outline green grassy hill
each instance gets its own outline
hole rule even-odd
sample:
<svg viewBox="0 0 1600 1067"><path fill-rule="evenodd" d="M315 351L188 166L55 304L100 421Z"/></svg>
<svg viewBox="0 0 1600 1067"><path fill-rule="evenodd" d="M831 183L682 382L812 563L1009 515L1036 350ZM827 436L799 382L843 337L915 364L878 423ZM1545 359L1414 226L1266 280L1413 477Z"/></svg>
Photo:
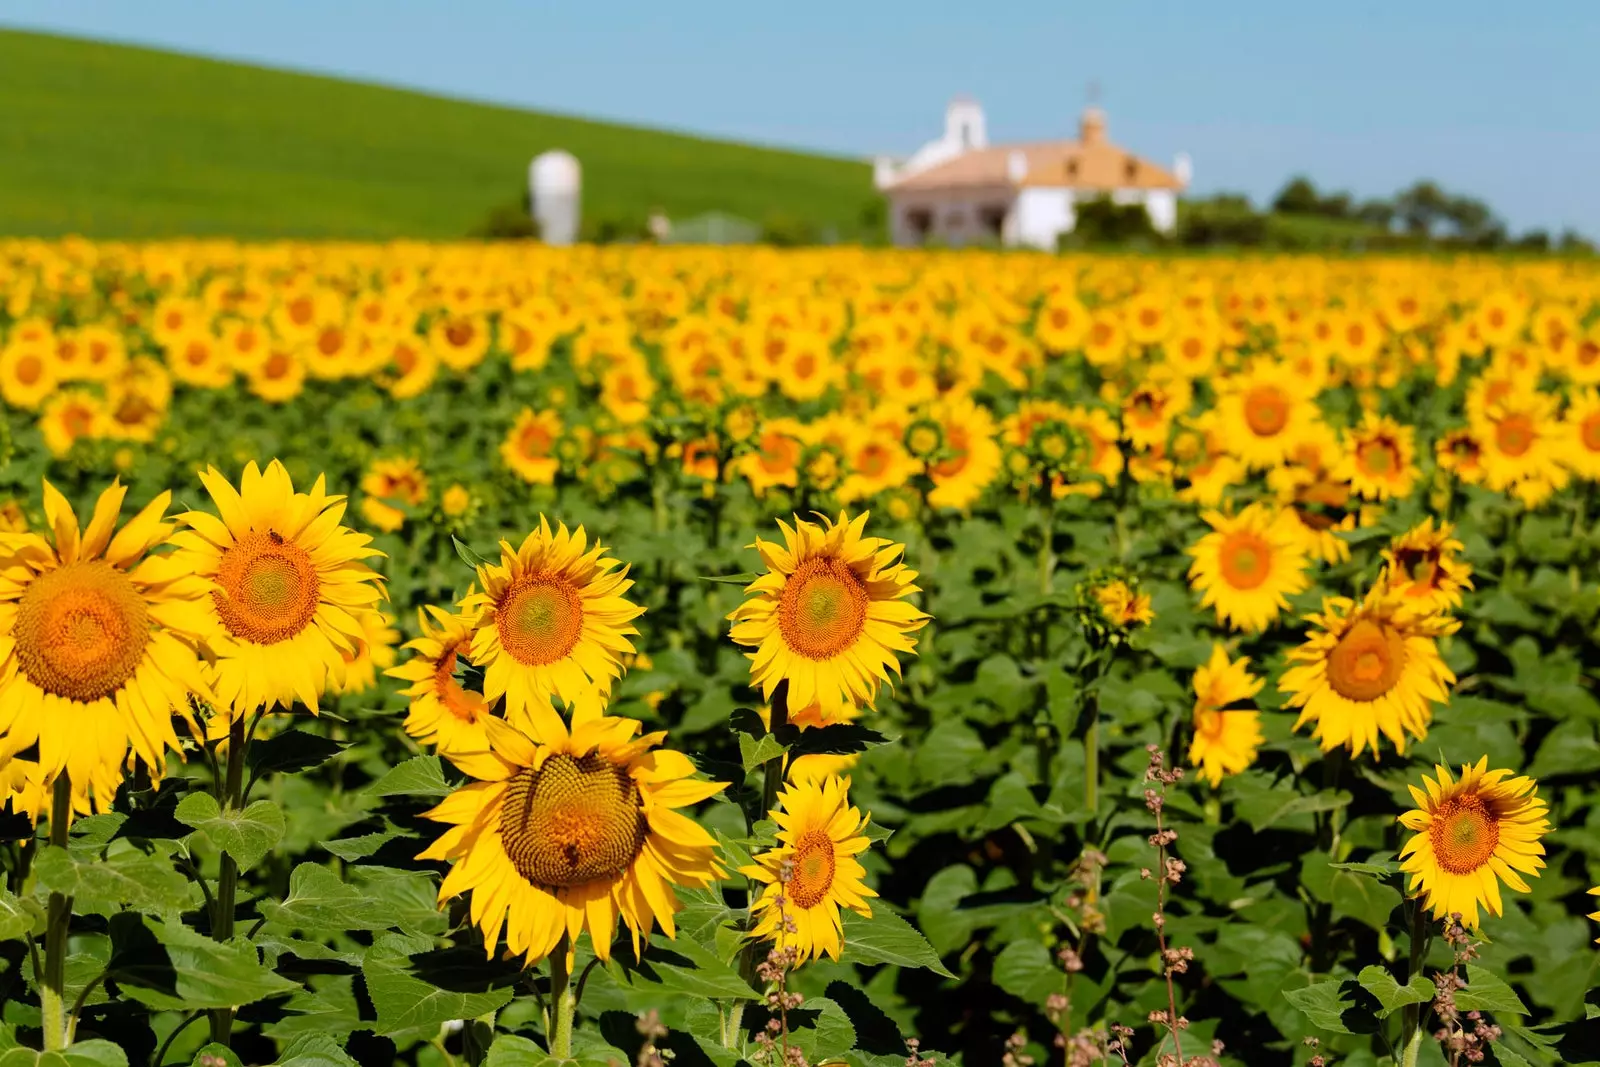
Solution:
<svg viewBox="0 0 1600 1067"><path fill-rule="evenodd" d="M460 238L478 228L494 208L517 203L532 155L558 146L574 153L585 167L585 217L639 222L656 206L675 218L715 209L747 217L855 233L873 196L869 167L862 162L776 150L434 97L419 93L124 46L0 30L0 234L137 238L184 235Z"/></svg>

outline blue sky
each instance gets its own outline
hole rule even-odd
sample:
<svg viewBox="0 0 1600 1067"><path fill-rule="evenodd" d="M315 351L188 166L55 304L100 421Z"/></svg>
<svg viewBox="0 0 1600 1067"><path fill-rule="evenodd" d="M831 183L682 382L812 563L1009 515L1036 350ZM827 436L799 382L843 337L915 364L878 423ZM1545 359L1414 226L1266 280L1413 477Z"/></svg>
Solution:
<svg viewBox="0 0 1600 1067"><path fill-rule="evenodd" d="M1090 81L1098 83L1114 141L1159 161L1185 150L1194 158L1196 191L1238 190L1264 201L1295 171L1361 196L1384 195L1422 175L1486 200L1515 228L1571 226L1600 237L1600 123L1593 69L1600 38L1600 4L1577 0L1518 5L1472 0L1332 4L1144 2L1080 4L1057 0L974 3L813 0L797 5L697 0L670 5L634 2L281 0L258 4L144 0L0 0L0 24L108 38L354 77L502 103L853 155L910 151L937 131L947 97L966 92L985 105L992 140L1071 136Z"/></svg>

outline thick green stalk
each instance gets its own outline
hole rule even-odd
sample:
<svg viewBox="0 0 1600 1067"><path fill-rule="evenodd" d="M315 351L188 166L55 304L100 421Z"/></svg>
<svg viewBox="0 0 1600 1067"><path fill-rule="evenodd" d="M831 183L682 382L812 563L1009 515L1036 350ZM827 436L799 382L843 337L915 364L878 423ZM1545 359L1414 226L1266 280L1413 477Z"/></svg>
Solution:
<svg viewBox="0 0 1600 1067"><path fill-rule="evenodd" d="M40 988L41 1014L44 1051L57 1051L65 1048L68 1042L65 1008L65 967L73 898L53 892L48 899L44 973ZM50 820L50 845L64 848L67 844L71 802L71 789L67 774L58 774L54 782Z"/></svg>
<svg viewBox="0 0 1600 1067"><path fill-rule="evenodd" d="M233 937L239 869L236 860L224 852L220 859L220 870L212 921L214 940L227 941ZM234 718L230 725L226 771L219 803L225 811L237 810L241 805L247 736L243 716ZM211 1041L230 1046L233 1017L232 1008L218 1008L210 1011Z"/></svg>
<svg viewBox="0 0 1600 1067"><path fill-rule="evenodd" d="M569 1058L571 1054L571 1042L576 1006L576 999L570 984L569 954L570 940L565 934L550 956L552 982L551 1003L553 1014L549 1032L549 1051L552 1057L563 1059Z"/></svg>
<svg viewBox="0 0 1600 1067"><path fill-rule="evenodd" d="M1411 913L1409 963L1406 978L1407 983L1422 973L1429 932L1424 905L1420 899L1411 901ZM1407 1004L1402 1010L1402 1067L1417 1067L1424 1030L1421 1024L1423 1004Z"/></svg>

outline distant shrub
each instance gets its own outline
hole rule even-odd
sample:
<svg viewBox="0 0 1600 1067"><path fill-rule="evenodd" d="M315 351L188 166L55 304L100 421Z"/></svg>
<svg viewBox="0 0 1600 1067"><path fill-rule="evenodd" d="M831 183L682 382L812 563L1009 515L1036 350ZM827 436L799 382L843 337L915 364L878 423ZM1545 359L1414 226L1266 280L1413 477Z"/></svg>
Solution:
<svg viewBox="0 0 1600 1067"><path fill-rule="evenodd" d="M1063 236L1060 243L1062 248L1077 248L1094 245L1157 244L1163 239L1155 229L1143 204L1117 204L1106 196L1081 202L1075 205L1076 221L1073 231Z"/></svg>
<svg viewBox="0 0 1600 1067"><path fill-rule="evenodd" d="M762 223L761 238L762 243L783 247L793 247L817 243L817 235L811 224L799 218L783 213L768 214Z"/></svg>

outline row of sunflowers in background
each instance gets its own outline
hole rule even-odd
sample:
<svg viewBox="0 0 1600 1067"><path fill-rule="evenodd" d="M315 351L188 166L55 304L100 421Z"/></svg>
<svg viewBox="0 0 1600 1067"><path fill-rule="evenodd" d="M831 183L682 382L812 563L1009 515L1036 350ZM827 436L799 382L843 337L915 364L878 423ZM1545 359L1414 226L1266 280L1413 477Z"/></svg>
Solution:
<svg viewBox="0 0 1600 1067"><path fill-rule="evenodd" d="M1595 802L1600 713L1589 672L1600 609L1591 498L1600 469L1600 279L1592 265L1561 261L1161 260L856 252L17 242L0 247L0 397L6 402L5 739L12 935L39 934L38 964L15 959L13 1033L58 1042L102 1034L144 1059L238 1055L245 1062L557 1062L888 1063L1549 1063L1600 1060L1584 1024L1598 965L1584 903L1600 872ZM129 965L151 941L171 971ZM778 519L784 539L739 547ZM118 530L125 492L144 507Z"/></svg>

